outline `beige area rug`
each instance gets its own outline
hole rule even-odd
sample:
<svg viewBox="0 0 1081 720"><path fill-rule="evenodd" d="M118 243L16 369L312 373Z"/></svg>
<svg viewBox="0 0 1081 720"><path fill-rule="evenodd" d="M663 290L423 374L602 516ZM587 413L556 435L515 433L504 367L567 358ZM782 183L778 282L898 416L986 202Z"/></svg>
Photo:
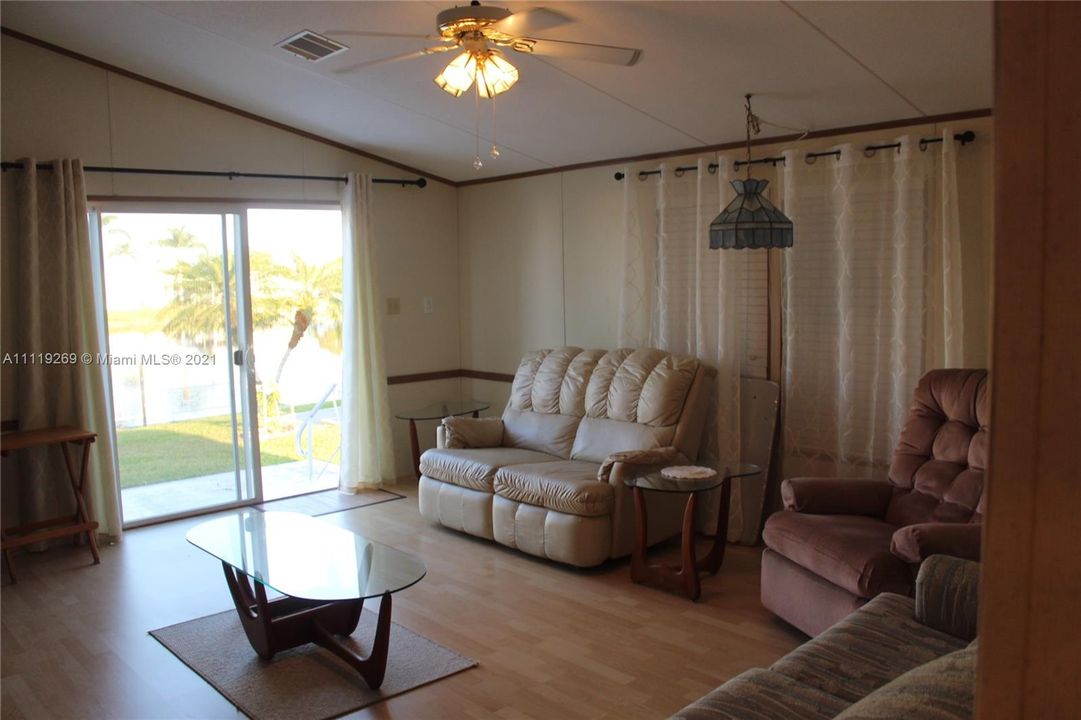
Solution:
<svg viewBox="0 0 1081 720"><path fill-rule="evenodd" d="M261 661L248 642L235 610L220 613L151 631L150 634L248 716L257 720L334 718L476 666L477 662L396 624L392 624L388 664L383 685L377 690L370 690L359 675L329 652L314 645L303 646L277 654L271 662ZM366 655L375 630L376 613L365 610L351 641L359 652Z"/></svg>
<svg viewBox="0 0 1081 720"><path fill-rule="evenodd" d="M317 516L403 499L406 496L383 489L363 490L353 494L340 493L336 488L267 502L252 506L259 511L288 511Z"/></svg>

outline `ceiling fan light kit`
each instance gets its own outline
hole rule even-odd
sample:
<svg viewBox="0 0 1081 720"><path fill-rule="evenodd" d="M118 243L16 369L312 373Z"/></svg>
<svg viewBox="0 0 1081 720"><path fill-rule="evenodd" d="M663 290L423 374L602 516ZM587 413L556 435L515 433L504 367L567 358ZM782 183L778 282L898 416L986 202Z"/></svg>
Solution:
<svg viewBox="0 0 1081 720"><path fill-rule="evenodd" d="M518 81L519 71L496 50L465 51L451 61L434 80L435 84L454 97L459 97L472 87L474 81L477 81L477 89L481 97L490 98L508 90Z"/></svg>
<svg viewBox="0 0 1081 720"><path fill-rule="evenodd" d="M513 13L509 9L483 5L477 0L472 0L469 5L451 8L438 13L436 20L439 35L416 35L371 31L327 31L333 33L375 37L413 37L419 39L439 39L443 44L393 56L371 60L335 70L336 73L345 73L364 68L458 49L463 50L434 79L435 84L453 97L460 97L476 84L475 91L477 98L491 99L515 86L519 78L518 69L507 60L500 48L520 53L629 66L635 64L642 54L640 49L538 38L534 34L572 21L559 12L540 7L532 7ZM478 151L474 160L474 167L479 170L482 165ZM493 139L492 157L498 157L499 153ZM477 143L479 147L479 111L478 107Z"/></svg>

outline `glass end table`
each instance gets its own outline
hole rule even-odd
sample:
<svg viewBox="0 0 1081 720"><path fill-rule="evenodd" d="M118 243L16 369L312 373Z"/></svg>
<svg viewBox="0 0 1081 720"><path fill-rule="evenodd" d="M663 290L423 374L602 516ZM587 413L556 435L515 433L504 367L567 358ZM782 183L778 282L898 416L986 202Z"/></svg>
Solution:
<svg viewBox="0 0 1081 720"><path fill-rule="evenodd" d="M751 464L742 464L720 473L710 468L695 466L672 466L656 472L625 478L624 484L632 489L634 497L636 536L632 550L631 577L635 583L651 583L686 594L691 600L697 600L701 593L700 572L716 574L722 565L725 551L731 496L731 482L732 478L752 476L761 472L761 467ZM645 492L684 493L688 495L683 517L680 567L648 562L648 522ZM698 536L695 522L699 495L720 487L717 529L712 537L713 543L707 555L700 559L696 557L695 541Z"/></svg>
<svg viewBox="0 0 1081 720"><path fill-rule="evenodd" d="M189 542L222 562L225 578L247 638L258 655L268 661L278 652L310 642L326 648L358 672L372 690L380 686L384 678L389 649L392 595L421 581L428 569L417 557L365 538L345 529L296 512L262 512L250 509L202 523L186 533ZM369 656L361 657L340 640L352 634L358 625L366 598L380 598L375 635ZM268 600L266 588L280 593L284 597Z"/></svg>
<svg viewBox="0 0 1081 720"><path fill-rule="evenodd" d="M459 400L455 401L440 401L419 409L396 413L395 418L409 421L410 440L414 473L418 481L420 477L419 465L420 453L416 422L424 420L440 420L447 417L470 415L475 418L479 417L480 412L486 410L490 407L490 403L474 400Z"/></svg>

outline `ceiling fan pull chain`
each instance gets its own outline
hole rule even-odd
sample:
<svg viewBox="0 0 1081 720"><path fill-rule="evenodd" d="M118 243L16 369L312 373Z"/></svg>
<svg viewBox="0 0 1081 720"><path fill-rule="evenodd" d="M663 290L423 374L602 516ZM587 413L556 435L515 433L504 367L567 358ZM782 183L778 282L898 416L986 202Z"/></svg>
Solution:
<svg viewBox="0 0 1081 720"><path fill-rule="evenodd" d="M490 97L492 112L492 146L490 152L492 159L497 158L501 155L497 145L496 124L496 118L495 97L494 95Z"/></svg>
<svg viewBox="0 0 1081 720"><path fill-rule="evenodd" d="M480 82L475 83L475 158L473 162L474 169L478 171L483 167L483 163L480 158L479 153L480 144L479 125L480 121L479 116Z"/></svg>

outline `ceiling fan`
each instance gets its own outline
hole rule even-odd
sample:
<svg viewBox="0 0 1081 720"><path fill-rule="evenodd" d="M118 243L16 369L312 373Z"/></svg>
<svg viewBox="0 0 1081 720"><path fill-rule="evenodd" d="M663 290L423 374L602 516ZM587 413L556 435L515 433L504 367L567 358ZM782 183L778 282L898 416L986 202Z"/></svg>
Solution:
<svg viewBox="0 0 1081 720"><path fill-rule="evenodd" d="M358 63L334 71L341 74L388 63L456 50L462 50L434 80L441 89L458 98L476 83L479 97L490 98L511 88L518 81L518 71L506 58L502 49L507 48L518 53L631 66L641 57L641 50L607 45L563 41L537 37L533 34L571 22L570 18L552 10L536 7L513 13L508 9L491 6L482 6L478 0L472 0L469 6L454 7L438 13L436 20L438 35L426 35L370 31L328 30L325 34L367 37L396 37L416 39L437 40L440 44L401 54Z"/></svg>

